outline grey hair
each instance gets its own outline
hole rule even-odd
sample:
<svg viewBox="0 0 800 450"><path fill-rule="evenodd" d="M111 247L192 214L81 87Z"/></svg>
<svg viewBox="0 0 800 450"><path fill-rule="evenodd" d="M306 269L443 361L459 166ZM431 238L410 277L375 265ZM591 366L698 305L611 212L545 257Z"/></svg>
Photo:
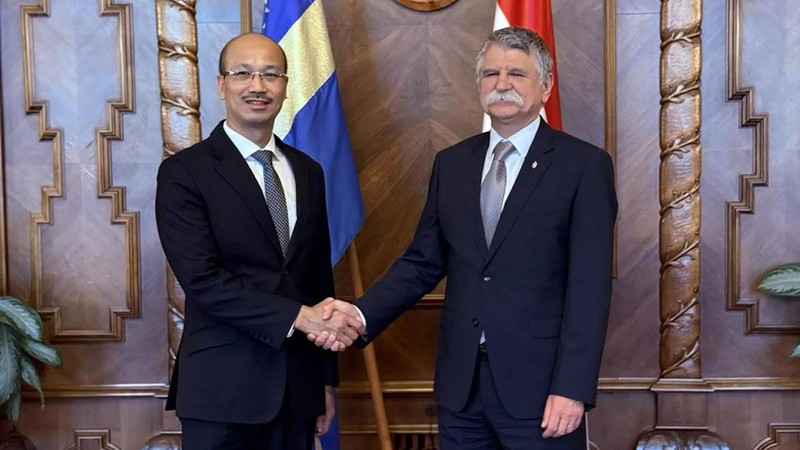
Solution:
<svg viewBox="0 0 800 450"><path fill-rule="evenodd" d="M489 35L476 57L476 63L475 67L477 80L480 81L480 73L485 53L491 45L498 45L507 49L516 49L521 50L530 55L533 50L536 56L539 69L539 78L541 82L547 80L552 73L553 61L551 53L542 37L537 33L526 28L512 26L496 30Z"/></svg>

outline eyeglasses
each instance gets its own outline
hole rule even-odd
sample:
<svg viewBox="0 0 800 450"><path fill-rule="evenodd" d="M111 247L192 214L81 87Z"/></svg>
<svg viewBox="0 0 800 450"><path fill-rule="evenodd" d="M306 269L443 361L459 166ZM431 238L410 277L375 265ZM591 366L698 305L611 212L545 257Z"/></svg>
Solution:
<svg viewBox="0 0 800 450"><path fill-rule="evenodd" d="M269 83L274 83L281 79L288 79L288 75L285 73L277 71L268 71L264 72L252 71L223 71L220 75L230 77L231 80L237 83L251 83L257 74L261 81Z"/></svg>

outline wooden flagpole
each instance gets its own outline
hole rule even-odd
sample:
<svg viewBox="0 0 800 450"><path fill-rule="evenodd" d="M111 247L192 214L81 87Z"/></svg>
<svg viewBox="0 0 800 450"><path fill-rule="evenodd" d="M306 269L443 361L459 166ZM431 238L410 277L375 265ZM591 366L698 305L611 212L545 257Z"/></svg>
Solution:
<svg viewBox="0 0 800 450"><path fill-rule="evenodd" d="M379 373L377 366L376 358L373 346L371 344L363 349L363 353L368 379L370 391L375 413L377 428L381 445L381 450L392 450L392 445L389 433L388 424ZM357 251L355 241L348 246L347 253L353 289L355 298L361 297L364 293L363 284L361 276Z"/></svg>

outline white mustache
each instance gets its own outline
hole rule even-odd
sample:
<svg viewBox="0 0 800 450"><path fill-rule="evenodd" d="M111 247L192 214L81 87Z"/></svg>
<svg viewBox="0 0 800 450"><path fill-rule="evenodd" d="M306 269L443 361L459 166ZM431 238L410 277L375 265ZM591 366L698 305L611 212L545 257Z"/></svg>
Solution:
<svg viewBox="0 0 800 450"><path fill-rule="evenodd" d="M520 95L513 90L503 91L494 90L485 96L485 101L488 106L501 101L509 101L519 106L523 106L523 100Z"/></svg>

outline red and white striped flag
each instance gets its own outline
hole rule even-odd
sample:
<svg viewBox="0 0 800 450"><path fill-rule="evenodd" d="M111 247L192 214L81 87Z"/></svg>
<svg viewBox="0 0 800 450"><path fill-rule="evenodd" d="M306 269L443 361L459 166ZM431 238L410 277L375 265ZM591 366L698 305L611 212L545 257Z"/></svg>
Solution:
<svg viewBox="0 0 800 450"><path fill-rule="evenodd" d="M551 52L553 60L553 86L551 95L541 114L552 128L561 130L562 126L559 96L554 32L550 0L497 0L497 4L493 29L496 30L510 26L517 26L531 29L535 31L543 38ZM488 116L485 116L484 130L489 130Z"/></svg>

